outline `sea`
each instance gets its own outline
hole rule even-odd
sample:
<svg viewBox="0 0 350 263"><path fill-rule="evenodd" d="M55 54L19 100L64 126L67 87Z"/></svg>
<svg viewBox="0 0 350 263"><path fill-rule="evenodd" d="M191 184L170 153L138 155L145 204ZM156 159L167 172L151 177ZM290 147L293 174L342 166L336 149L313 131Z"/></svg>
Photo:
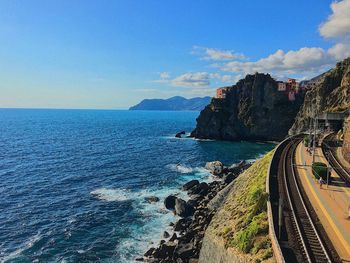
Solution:
<svg viewBox="0 0 350 263"><path fill-rule="evenodd" d="M194 129L199 112L130 111L124 110L64 110L42 109L0 109L0 262L133 262L151 246L159 243L165 230L171 231L169 224L177 219L172 213L164 208L163 199L170 194L175 194L188 199L180 187L189 180L196 179L207 181L215 180L204 167L207 161L220 160L226 165L232 165L242 160L254 160L273 148L273 144L263 143L213 141L188 138L177 139L173 136L182 129L188 133ZM154 195L159 198L159 202L149 203L146 198Z"/></svg>

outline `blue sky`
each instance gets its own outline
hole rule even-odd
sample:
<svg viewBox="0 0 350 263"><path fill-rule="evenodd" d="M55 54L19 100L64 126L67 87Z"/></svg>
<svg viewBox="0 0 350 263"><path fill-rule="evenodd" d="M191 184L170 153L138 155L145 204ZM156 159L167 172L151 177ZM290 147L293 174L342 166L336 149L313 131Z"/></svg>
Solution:
<svg viewBox="0 0 350 263"><path fill-rule="evenodd" d="M2 0L0 6L0 107L97 108L121 108L130 106L145 98L164 98L176 95L187 97L213 95L216 87L233 84L246 74L257 71L270 73L278 79L294 76L301 79L314 76L331 67L339 60L350 54L350 0L334 2L324 0L262 1L223 1L169 1L137 0L95 1L28 1Z"/></svg>

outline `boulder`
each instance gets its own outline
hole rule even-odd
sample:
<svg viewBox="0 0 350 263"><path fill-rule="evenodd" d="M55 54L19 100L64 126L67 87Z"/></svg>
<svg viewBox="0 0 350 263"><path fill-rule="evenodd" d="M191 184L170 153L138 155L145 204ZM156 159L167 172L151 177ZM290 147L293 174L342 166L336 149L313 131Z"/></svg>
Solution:
<svg viewBox="0 0 350 263"><path fill-rule="evenodd" d="M193 206L187 203L183 199L179 198L177 198L175 202L175 211L176 215L180 216L181 217L188 217L193 215L194 211L194 210Z"/></svg>
<svg viewBox="0 0 350 263"><path fill-rule="evenodd" d="M174 227L174 231L182 231L186 230L189 225L191 224L192 220L189 218L181 218L183 219L179 219L175 224Z"/></svg>
<svg viewBox="0 0 350 263"><path fill-rule="evenodd" d="M178 234L174 233L169 240L169 241L173 241L177 240L177 235Z"/></svg>
<svg viewBox="0 0 350 263"><path fill-rule="evenodd" d="M155 196L148 196L150 197L145 197L145 201L149 202L147 203L152 203L160 201L159 200L159 198Z"/></svg>
<svg viewBox="0 0 350 263"><path fill-rule="evenodd" d="M187 215L187 206L186 201L182 200L184 199L177 198L175 201L175 212L178 216L182 217L186 217Z"/></svg>
<svg viewBox="0 0 350 263"><path fill-rule="evenodd" d="M223 182L226 184L228 184L232 182L236 177L233 173L230 173L226 174L223 178Z"/></svg>
<svg viewBox="0 0 350 263"><path fill-rule="evenodd" d="M186 261L193 256L195 251L192 243L187 243L183 244L178 244L175 250L176 255L182 259L182 260Z"/></svg>
<svg viewBox="0 0 350 263"><path fill-rule="evenodd" d="M154 257L157 258L163 258L172 257L173 253L175 249L176 245L174 242L168 242L161 244L159 248L153 254Z"/></svg>
<svg viewBox="0 0 350 263"><path fill-rule="evenodd" d="M146 257L150 257L153 253L155 250L155 248L154 247L150 247L152 248L148 249L144 255Z"/></svg>
<svg viewBox="0 0 350 263"><path fill-rule="evenodd" d="M221 175L223 170L223 164L219 161L214 161L212 162L207 162L205 166L205 169L209 170L212 174L217 175Z"/></svg>
<svg viewBox="0 0 350 263"><path fill-rule="evenodd" d="M177 198L176 196L170 195L169 196L165 198L164 203L165 207L170 210L174 210L175 208L175 202Z"/></svg>
<svg viewBox="0 0 350 263"><path fill-rule="evenodd" d="M198 195L202 196L206 194L208 190L208 186L209 187L207 183L203 182L191 188L188 192L189 194L194 195Z"/></svg>
<svg viewBox="0 0 350 263"><path fill-rule="evenodd" d="M187 191L200 183L199 182L198 180L192 180L183 185L183 187L182 187L184 191Z"/></svg>
<svg viewBox="0 0 350 263"><path fill-rule="evenodd" d="M163 236L165 238L169 238L170 234L166 231L164 231Z"/></svg>
<svg viewBox="0 0 350 263"><path fill-rule="evenodd" d="M185 135L187 133L184 131L180 131L182 132L178 132L175 136L177 138L182 138L182 135Z"/></svg>

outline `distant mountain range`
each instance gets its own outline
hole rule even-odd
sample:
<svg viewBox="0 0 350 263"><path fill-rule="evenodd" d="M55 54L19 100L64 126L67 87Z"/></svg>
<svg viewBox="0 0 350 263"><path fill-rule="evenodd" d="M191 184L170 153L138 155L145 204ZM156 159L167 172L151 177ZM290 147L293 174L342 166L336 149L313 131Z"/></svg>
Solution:
<svg viewBox="0 0 350 263"><path fill-rule="evenodd" d="M203 110L205 106L209 104L211 97L207 96L208 97L197 97L189 99L180 96L176 96L168 99L144 99L138 104L129 108L129 110L151 110L174 111L181 111L185 110L192 111L198 111Z"/></svg>

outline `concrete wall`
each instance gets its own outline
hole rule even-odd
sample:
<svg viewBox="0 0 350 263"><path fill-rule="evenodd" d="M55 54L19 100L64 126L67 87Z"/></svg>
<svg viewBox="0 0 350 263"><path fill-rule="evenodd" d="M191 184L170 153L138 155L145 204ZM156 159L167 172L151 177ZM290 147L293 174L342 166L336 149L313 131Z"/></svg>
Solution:
<svg viewBox="0 0 350 263"><path fill-rule="evenodd" d="M344 139L342 148L342 152L343 156L348 163L350 164L350 120L348 119L344 126Z"/></svg>

